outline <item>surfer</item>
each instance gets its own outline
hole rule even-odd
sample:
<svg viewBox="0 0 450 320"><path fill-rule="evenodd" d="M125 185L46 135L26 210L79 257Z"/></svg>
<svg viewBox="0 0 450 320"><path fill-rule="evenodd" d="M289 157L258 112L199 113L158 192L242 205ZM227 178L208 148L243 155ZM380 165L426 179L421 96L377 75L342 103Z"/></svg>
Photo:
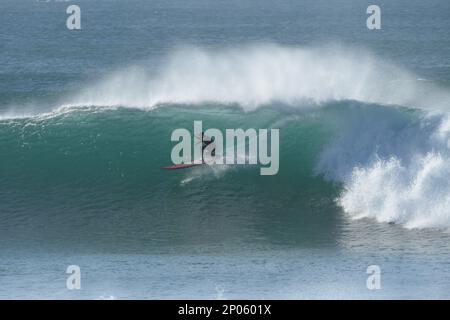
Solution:
<svg viewBox="0 0 450 320"><path fill-rule="evenodd" d="M204 132L201 133L202 151L202 162L205 163L204 160L204 153L206 148L210 145L211 145L212 149L210 147L209 150L211 150L211 154L210 152L211 157L214 157L215 155L215 146L213 143L215 139L214 137L209 137L204 134Z"/></svg>

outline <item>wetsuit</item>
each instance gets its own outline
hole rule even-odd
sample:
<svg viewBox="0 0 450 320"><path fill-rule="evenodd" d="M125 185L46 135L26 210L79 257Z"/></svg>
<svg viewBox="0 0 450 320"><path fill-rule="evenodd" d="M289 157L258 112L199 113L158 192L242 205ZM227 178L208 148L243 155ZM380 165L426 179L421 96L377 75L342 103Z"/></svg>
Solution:
<svg viewBox="0 0 450 320"><path fill-rule="evenodd" d="M205 137L203 131L202 134L202 160L204 163L203 157L204 151L208 145L209 145L215 141L214 137L210 138L210 140L206 140L204 139ZM211 150L211 156L214 157L215 155L215 148Z"/></svg>

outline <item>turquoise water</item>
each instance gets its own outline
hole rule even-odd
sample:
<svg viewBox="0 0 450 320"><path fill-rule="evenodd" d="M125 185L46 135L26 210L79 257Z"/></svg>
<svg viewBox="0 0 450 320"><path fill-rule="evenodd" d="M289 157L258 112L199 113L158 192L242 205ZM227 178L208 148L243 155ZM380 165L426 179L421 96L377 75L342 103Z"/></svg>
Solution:
<svg viewBox="0 0 450 320"><path fill-rule="evenodd" d="M0 112L0 298L51 298L64 299L195 298L218 299L245 298L448 298L450 286L449 267L450 187L450 121L448 116L450 69L449 5L447 1L381 1L383 29L370 32L365 25L367 1L201 1L78 1L82 14L82 31L70 31L65 28L67 2L20 1L1 2ZM178 127L192 129L194 120L202 120L204 128L280 128L280 171L275 176L260 176L258 166L207 166L168 173L159 167L170 164L171 132ZM66 290L67 266L80 265L82 290ZM380 265L382 289L367 290L368 265Z"/></svg>

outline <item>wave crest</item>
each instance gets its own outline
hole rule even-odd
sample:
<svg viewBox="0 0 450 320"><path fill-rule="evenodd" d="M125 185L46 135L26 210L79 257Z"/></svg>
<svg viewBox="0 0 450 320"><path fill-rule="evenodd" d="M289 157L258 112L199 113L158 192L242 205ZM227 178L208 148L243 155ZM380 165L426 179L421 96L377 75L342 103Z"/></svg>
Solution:
<svg viewBox="0 0 450 320"><path fill-rule="evenodd" d="M80 93L73 101L73 105L123 106L151 108L161 104L198 104L211 102L221 104L238 104L248 110L275 102L298 106L306 102L320 103L335 100L355 100L370 103L391 104L421 107L442 106L443 99L449 102L448 96L404 70L392 64L381 61L364 50L333 45L309 48L285 47L271 44L225 49L204 49L191 47L178 49L165 59L158 68L144 63L118 71Z"/></svg>

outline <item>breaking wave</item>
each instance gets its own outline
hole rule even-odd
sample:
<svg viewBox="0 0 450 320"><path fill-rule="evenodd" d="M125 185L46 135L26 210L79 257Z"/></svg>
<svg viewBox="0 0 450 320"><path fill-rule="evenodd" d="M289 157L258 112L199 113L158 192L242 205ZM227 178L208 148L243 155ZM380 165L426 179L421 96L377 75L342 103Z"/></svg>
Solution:
<svg viewBox="0 0 450 320"><path fill-rule="evenodd" d="M149 168L137 165L132 161L121 163L116 151L140 153L156 168L163 164L161 158L153 156L156 151L168 153L159 135L186 123L182 115L189 115L192 120L207 117L212 122L219 120L230 125L267 126L280 125L282 140L297 143L289 155L302 153L309 144L319 145L312 156L315 162L309 167L311 175L315 174L340 186L341 190L336 203L353 218L370 217L382 222L398 223L408 228L450 228L450 118L447 111L450 99L448 91L420 78L396 65L382 60L363 50L336 46L297 48L267 44L217 50L188 47L179 49L155 65L153 61L126 68L109 75L62 102L63 106L33 118L18 119L9 111L1 120L2 140L0 148L9 151L2 188L9 188L5 182L15 178L10 174L19 174L21 166L28 166L28 175L41 176L44 161L68 161L59 152L75 155L68 163L75 171L79 162L85 161L83 170L71 172L70 176L95 175L102 172L102 164L110 166L104 170L121 170L138 178ZM132 148L134 139L144 133L155 137L148 141L138 138L141 144L149 143L152 147L148 154ZM298 163L286 157L281 159L280 172L296 175ZM168 114L150 114L142 115L140 110L125 112L128 108L150 110L167 109ZM227 118L235 114L216 110L227 110L230 106L239 106L238 117L233 120ZM112 149L105 140L102 145L100 135L116 139L116 146ZM179 184L200 180L182 176ZM279 116L267 116L266 109L277 111ZM87 124L85 133L77 132L77 126ZM304 179L296 187L299 191L307 187ZM162 179L159 173L150 172L154 179ZM38 138L48 135L48 145ZM168 192L160 189L155 195ZM56 164L66 175L67 170ZM34 168L41 171L29 173ZM208 114L205 109L216 111ZM327 138L320 138L324 131ZM91 157L91 163L83 157Z"/></svg>

